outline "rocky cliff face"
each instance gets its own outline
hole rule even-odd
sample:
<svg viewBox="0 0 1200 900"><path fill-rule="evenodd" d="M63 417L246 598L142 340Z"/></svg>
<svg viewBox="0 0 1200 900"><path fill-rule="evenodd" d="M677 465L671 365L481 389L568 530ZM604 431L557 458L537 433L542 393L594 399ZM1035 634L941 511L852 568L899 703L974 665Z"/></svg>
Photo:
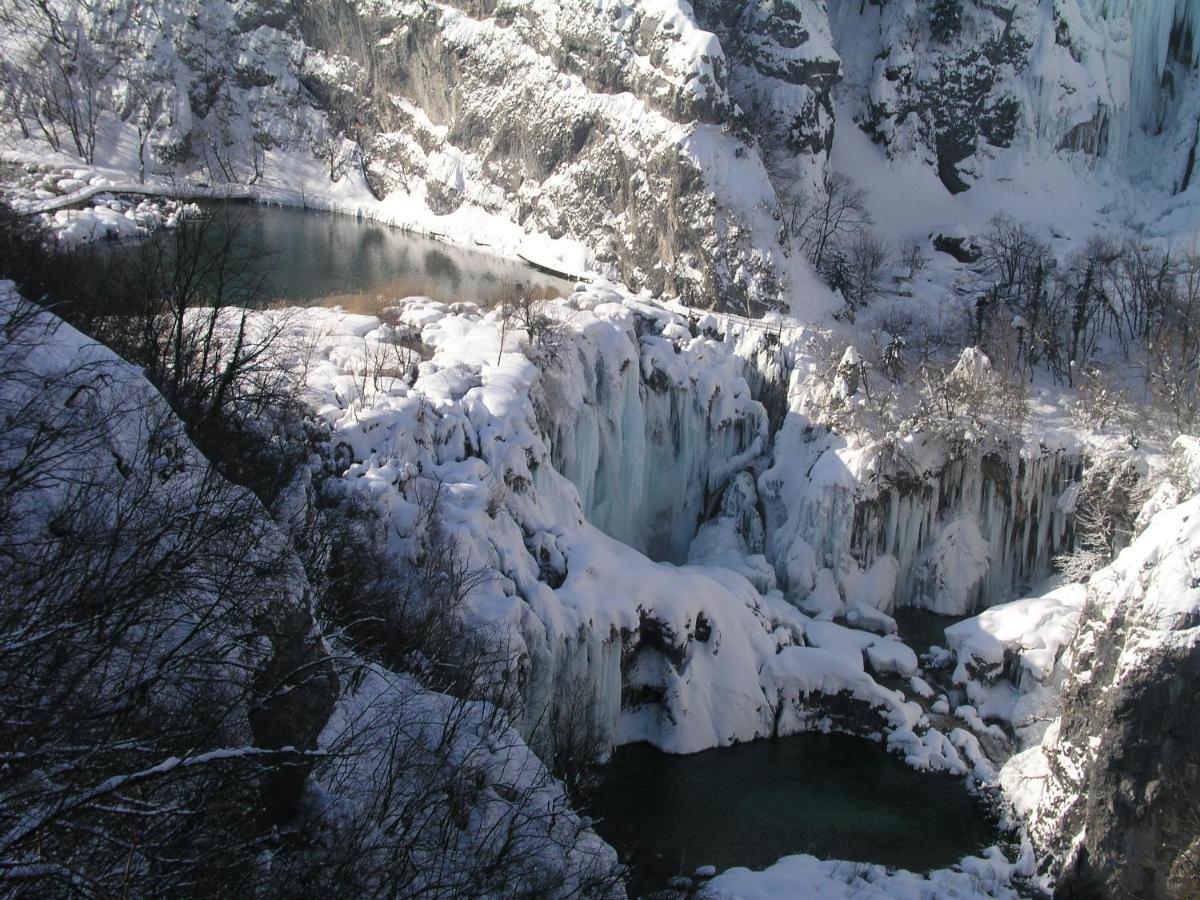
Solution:
<svg viewBox="0 0 1200 900"><path fill-rule="evenodd" d="M786 149L788 153L820 159L831 150L834 133L833 89L841 77L841 63L833 47L824 4L810 0L784 0L767 4L748 4L726 0L701 0L693 5L699 22L718 37L730 63L730 91L761 149Z"/></svg>
<svg viewBox="0 0 1200 900"><path fill-rule="evenodd" d="M125 23L119 36L83 7L72 12L111 97L113 122L100 129L100 158L122 158L121 143L143 145L123 166L161 176L293 187L306 163L304 195L345 193L346 178L439 215L463 211L585 248L588 267L639 289L681 296L693 305L753 312L792 304L814 321L835 308L782 225L790 201L814 191L836 141L834 118L863 129L893 157L918 158L954 192L1010 175L996 160L1009 148L1034 155L1081 150L1177 192L1191 186L1200 113L1196 79L1200 7L1187 0L1163 0L1143 6L1070 0L1049 4L955 0L828 4L820 0L781 0L749 4L724 0L441 0L340 0L333 2L159 0L153 4L116 3L112 17ZM14 65L38 67L37 53L18 47Z"/></svg>
<svg viewBox="0 0 1200 900"><path fill-rule="evenodd" d="M850 73L844 99L855 120L894 156L916 155L935 168L949 191L960 192L989 177L989 163L1000 150L1017 147L1039 153L1082 151L1174 192L1191 185L1198 123L1195 88L1199 7L1188 0L1157 0L1141 4L1064 0L1049 4L971 0L939 0L929 3L839 4L829 12L836 46Z"/></svg>
<svg viewBox="0 0 1200 900"><path fill-rule="evenodd" d="M549 3L542 0L510 2L301 4L305 42L322 51L306 63L306 79L340 130L354 136L366 150L368 177L379 194L422 181L429 204L443 213L471 203L557 237L579 239L593 251L596 264L636 288L679 295L696 305L751 309L777 305L804 277L802 264L784 254L769 212L777 201L756 147L758 136L744 109L769 102L775 112L768 119L794 153L823 154L832 139L830 90L839 70L821 14L787 3L779 14L743 13L737 3L697 8L666 2Z"/></svg>
<svg viewBox="0 0 1200 900"><path fill-rule="evenodd" d="M1200 550L1200 496L1156 516L1143 534L1107 569L1093 576L1070 653L1061 718L1049 729L1041 745L1014 758L1005 771L1006 788L1028 812L1031 834L1060 873L1056 897L1194 897L1198 874L1196 844L1200 828L1200 774L1196 750L1200 727L1191 692L1200 671L1200 584L1195 573Z"/></svg>

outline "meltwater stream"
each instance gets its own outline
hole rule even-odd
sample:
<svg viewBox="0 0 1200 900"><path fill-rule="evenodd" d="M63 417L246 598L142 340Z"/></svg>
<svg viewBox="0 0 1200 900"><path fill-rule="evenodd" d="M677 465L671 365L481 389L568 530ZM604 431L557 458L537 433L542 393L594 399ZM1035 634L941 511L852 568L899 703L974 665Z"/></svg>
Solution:
<svg viewBox="0 0 1200 900"><path fill-rule="evenodd" d="M612 844L632 871L631 892L635 897L664 888L676 875L691 875L699 866L764 868L788 854L806 853L822 858L876 863L920 872L946 867L997 842L999 834L959 778L915 771L874 743L848 736L807 734L678 756L667 755L644 743L619 748L585 806L602 837Z"/></svg>

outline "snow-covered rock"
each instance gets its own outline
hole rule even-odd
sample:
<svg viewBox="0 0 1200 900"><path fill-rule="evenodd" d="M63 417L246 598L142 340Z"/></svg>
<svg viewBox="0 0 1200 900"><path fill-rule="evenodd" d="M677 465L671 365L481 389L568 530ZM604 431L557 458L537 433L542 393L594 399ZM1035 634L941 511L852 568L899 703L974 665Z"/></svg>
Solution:
<svg viewBox="0 0 1200 900"><path fill-rule="evenodd" d="M438 484L442 521L490 577L471 597L471 615L510 637L525 703L525 727L536 744L552 709L574 703L613 742L646 740L675 753L808 729L836 729L879 738L898 728L904 734L896 749L918 766L967 771L948 739L932 732L917 705L875 679L915 675L917 657L896 638L810 619L775 590L751 471L762 464L767 424L763 407L751 398L734 342L692 335L683 316L601 284L546 307L564 333L555 362L541 356L523 333L504 333L499 312L418 299L400 301L388 316L419 337L428 357L374 381L357 374L375 354L387 351L394 329L370 317L310 309L258 315L287 317L288 327L313 336L315 358L306 366L310 403L348 455L343 488L375 504L390 523L394 554L410 554L422 488ZM683 562L682 566L651 560L641 549ZM855 601L871 593L866 578Z"/></svg>
<svg viewBox="0 0 1200 900"><path fill-rule="evenodd" d="M1062 886L1100 896L1187 896L1194 884L1196 768L1193 764L1200 725L1188 688L1200 674L1200 586L1194 568L1200 549L1200 496L1156 514L1142 534L1107 568L1095 574L1088 583L1064 685L1061 717L1050 726L1040 744L1012 758L1001 771L1001 783L1041 852L1048 853ZM1026 606L1013 609L1010 634L1015 636L1049 607ZM1049 657L1039 654L1030 661L1035 670L1044 671ZM1050 629L1046 642L1057 643L1058 628ZM995 657L995 648L979 647L983 654Z"/></svg>
<svg viewBox="0 0 1200 900"><path fill-rule="evenodd" d="M1021 875L1028 865L1010 863L997 848L991 848L981 856L964 859L956 868L939 870L923 875L901 870L891 870L882 866L836 860L822 860L806 855L788 856L762 871L734 868L723 872L704 886L699 896L708 900L774 900L778 898L818 898L822 900L934 900L938 898L1015 898L1020 896L1012 884L1014 874Z"/></svg>
<svg viewBox="0 0 1200 900"><path fill-rule="evenodd" d="M952 680L965 688L967 697L982 717L1006 722L1016 731L1023 747L1040 737L1048 720L1058 713L1058 698L1069 657L1067 650L1075 634L1087 590L1080 584L1066 584L1042 595L993 606L979 615L948 627L944 633L957 661Z"/></svg>
<svg viewBox="0 0 1200 900"><path fill-rule="evenodd" d="M1197 140L1197 110L1193 95L1200 55L1197 44L1200 7L1190 0L1153 0L1143 3L1064 0L1050 4L968 1L922 7L911 2L877 6L834 5L830 12L834 42L848 71L848 101L855 118L895 157L913 157L934 168L949 190L958 192L992 176L989 166L1011 148L1042 155L1076 151L1111 161L1135 178L1152 180L1167 190L1179 191L1190 183L1188 158Z"/></svg>

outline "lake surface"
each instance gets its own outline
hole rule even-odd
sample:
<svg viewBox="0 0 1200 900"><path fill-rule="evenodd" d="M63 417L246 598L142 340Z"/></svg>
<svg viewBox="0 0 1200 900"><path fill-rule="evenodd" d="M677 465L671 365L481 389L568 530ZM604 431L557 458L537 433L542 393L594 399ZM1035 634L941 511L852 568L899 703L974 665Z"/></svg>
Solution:
<svg viewBox="0 0 1200 900"><path fill-rule="evenodd" d="M242 215L247 238L271 252L269 280L275 299L297 304L342 305L357 312L375 312L397 298L420 295L447 301L472 301L484 306L493 305L515 286L569 295L575 283L544 274L528 266L484 253L474 253L434 240L416 236L388 226L343 215L278 207L246 206Z"/></svg>
<svg viewBox="0 0 1200 900"><path fill-rule="evenodd" d="M570 295L575 283L543 273L525 264L481 252L474 252L378 223L326 212L227 202L206 205L213 218L207 238L217 244L229 229L235 230L237 247L265 254L253 267L264 279L263 301L272 305L341 306L352 312L375 314L398 299L410 296L426 296L449 302L470 301L489 308L518 288L550 296ZM138 242L86 248L103 253L137 253Z"/></svg>
<svg viewBox="0 0 1200 900"><path fill-rule="evenodd" d="M765 868L787 854L802 853L924 871L948 866L1001 840L979 803L966 791L962 778L918 772L870 741L845 736L813 734L761 741L684 756L667 755L644 743L619 748L585 806L601 836L614 846L632 872L631 890L635 896L664 887L674 875L692 874L700 866Z"/></svg>

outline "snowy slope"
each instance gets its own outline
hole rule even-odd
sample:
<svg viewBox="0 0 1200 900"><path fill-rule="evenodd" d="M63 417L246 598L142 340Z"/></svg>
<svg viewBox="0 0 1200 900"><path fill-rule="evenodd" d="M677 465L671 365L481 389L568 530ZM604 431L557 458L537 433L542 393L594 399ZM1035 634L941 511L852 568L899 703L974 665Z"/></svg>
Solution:
<svg viewBox="0 0 1200 900"><path fill-rule="evenodd" d="M1123 3L1063 0L1037 4L968 2L942 5L960 10L957 16L940 14L927 4L831 5L833 37L847 75L838 90L839 140L835 140L835 165L866 184L871 194L908 190L906 202L876 202L877 220L890 232L901 210L916 211L926 234L938 225L961 221L977 229L977 210L1011 209L1044 233L1085 234L1101 224L1111 227L1137 223L1165 236L1196 231L1195 202L1186 200L1198 134L1195 39L1198 7L1187 0ZM889 162L866 165L862 151L851 151L862 130L878 144ZM944 185L916 188L936 175ZM900 179L886 177L888 169L905 175ZM932 205L942 211L933 217L924 208Z"/></svg>
<svg viewBox="0 0 1200 900"><path fill-rule="evenodd" d="M65 653L100 659L96 668L51 670L50 679L77 676L61 689L91 698L96 710L121 709L122 715L95 746L48 748L81 775L78 783L41 763L5 780L0 805L5 867L29 880L50 858L55 824L29 788L34 781L46 799L72 809L71 827L113 827L87 801L91 784L104 814L128 796L115 792L121 781L143 779L137 802L178 806L181 817L191 815L187 797L163 792L135 763L148 757L163 771L202 764L208 755L233 759L279 748L311 751L318 764L299 772L293 788L306 802L302 822L314 835L305 855L335 857L325 840L350 854L367 883L340 881L328 889L375 897L383 886L369 880L392 846L405 846L420 859L404 862L424 873L418 889L459 894L478 887L480 867L492 860L521 886L553 884L565 895L588 884L606 885L604 896L625 896L613 874L617 855L567 805L564 789L494 707L426 690L414 678L368 664L342 645L330 646L313 617L311 585L285 533L253 496L216 475L159 393L136 368L54 316L20 299L10 282L0 282L0 325L7 338L0 352L0 411L8 427L0 442L0 471L5 481L5 616L51 663ZM172 601L166 610L118 611L135 618L130 638L107 638L98 625L89 625L86 654L64 637L72 623L46 596L68 603L95 602L96 594L73 582L82 574L110 592L128 554ZM193 691L202 691L205 720L199 734L213 746L164 743L153 726L133 716L136 732L120 732L129 703L149 716L199 703ZM443 834L445 803L423 794L446 789L446 767L471 781L450 839ZM86 501L93 546L64 530L79 499ZM61 570L38 571L55 541L80 543ZM285 885L289 862L256 854L265 874ZM6 666L21 658L22 642L13 639L2 647ZM49 712L64 703L51 689L38 702ZM20 833L44 822L32 850ZM4 670L17 683L30 682L36 673ZM30 602L28 623L12 610L17 601ZM121 648L108 658L96 649L107 639ZM117 617L89 611L86 621L105 623ZM11 737L34 747L25 725ZM439 866L455 875L437 885ZM101 837L106 853L115 835Z"/></svg>

